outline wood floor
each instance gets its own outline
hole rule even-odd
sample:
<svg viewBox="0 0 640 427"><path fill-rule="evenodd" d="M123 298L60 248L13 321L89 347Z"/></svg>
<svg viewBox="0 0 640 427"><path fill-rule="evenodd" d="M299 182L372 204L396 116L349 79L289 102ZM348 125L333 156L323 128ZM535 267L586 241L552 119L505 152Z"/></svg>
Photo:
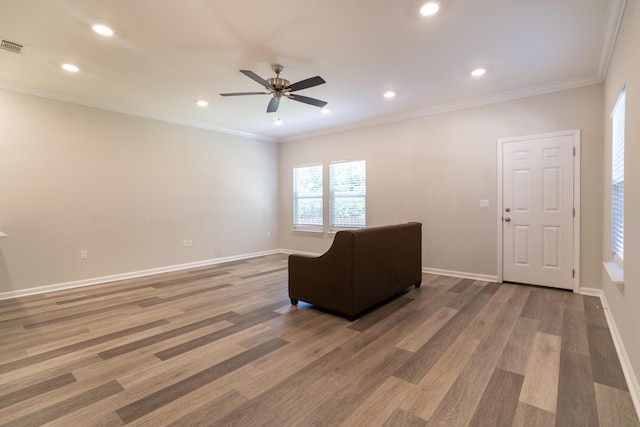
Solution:
<svg viewBox="0 0 640 427"><path fill-rule="evenodd" d="M314 426L639 426L599 299L543 288L424 275L422 288L414 288L352 322L303 304L291 307L287 293L287 256L274 255L215 266L34 296L0 302L0 425L25 426L48 425L77 426L161 425Z"/></svg>

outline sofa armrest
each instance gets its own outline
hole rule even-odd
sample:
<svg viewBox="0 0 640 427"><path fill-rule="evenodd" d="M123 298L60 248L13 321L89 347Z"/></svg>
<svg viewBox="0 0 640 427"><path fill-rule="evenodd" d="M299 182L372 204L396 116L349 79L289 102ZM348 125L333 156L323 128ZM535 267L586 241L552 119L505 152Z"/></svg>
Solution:
<svg viewBox="0 0 640 427"><path fill-rule="evenodd" d="M352 233L340 231L336 235L332 245L326 253L318 257L312 257L297 255L290 255L288 260L289 272L289 296L294 304L299 300L311 303L331 310L353 316L353 259L354 237Z"/></svg>

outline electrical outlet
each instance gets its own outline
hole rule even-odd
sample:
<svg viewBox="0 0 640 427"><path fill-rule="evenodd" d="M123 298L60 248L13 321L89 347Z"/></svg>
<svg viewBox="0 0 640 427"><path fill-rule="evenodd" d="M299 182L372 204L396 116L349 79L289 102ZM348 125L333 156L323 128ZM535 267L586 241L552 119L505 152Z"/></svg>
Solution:
<svg viewBox="0 0 640 427"><path fill-rule="evenodd" d="M188 240L187 242L187 246L190 247L194 246L193 245L193 244L192 240Z"/></svg>
<svg viewBox="0 0 640 427"><path fill-rule="evenodd" d="M188 240L184 239L186 240L183 240L183 247L186 247L184 248L188 247Z"/></svg>
<svg viewBox="0 0 640 427"><path fill-rule="evenodd" d="M80 253L80 259L83 260L87 260L88 258L88 254L87 250L81 250Z"/></svg>
<svg viewBox="0 0 640 427"><path fill-rule="evenodd" d="M489 208L489 200L480 200L480 208L485 209Z"/></svg>

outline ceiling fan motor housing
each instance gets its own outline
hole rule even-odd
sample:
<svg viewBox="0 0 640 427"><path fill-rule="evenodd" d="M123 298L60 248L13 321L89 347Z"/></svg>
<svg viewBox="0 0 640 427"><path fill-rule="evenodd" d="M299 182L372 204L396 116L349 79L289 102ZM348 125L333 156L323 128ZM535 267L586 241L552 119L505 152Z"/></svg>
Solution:
<svg viewBox="0 0 640 427"><path fill-rule="evenodd" d="M277 77L273 77L275 78L269 78L266 80L272 87L276 89L276 91L280 91L284 89L286 87L290 85L289 81L283 78Z"/></svg>

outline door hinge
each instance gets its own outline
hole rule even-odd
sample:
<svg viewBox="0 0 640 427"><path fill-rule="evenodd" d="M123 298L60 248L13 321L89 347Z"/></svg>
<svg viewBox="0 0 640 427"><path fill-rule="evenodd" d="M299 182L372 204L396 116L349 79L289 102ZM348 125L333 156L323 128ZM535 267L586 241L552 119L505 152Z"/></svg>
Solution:
<svg viewBox="0 0 640 427"><path fill-rule="evenodd" d="M577 148L573 147L573 156L576 156L576 149Z"/></svg>
<svg viewBox="0 0 640 427"><path fill-rule="evenodd" d="M576 215L576 211L574 207L573 209L573 215L574 219Z"/></svg>
<svg viewBox="0 0 640 427"><path fill-rule="evenodd" d="M572 277L575 278L575 269L573 269L572 272Z"/></svg>

